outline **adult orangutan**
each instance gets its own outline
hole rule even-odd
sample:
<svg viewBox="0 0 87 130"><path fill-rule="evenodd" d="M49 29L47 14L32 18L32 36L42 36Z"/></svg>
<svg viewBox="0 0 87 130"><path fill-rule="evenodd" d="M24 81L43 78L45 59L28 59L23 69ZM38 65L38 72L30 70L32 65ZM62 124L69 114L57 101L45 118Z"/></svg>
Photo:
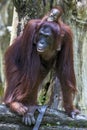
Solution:
<svg viewBox="0 0 87 130"><path fill-rule="evenodd" d="M23 34L15 39L14 43L8 48L5 54L5 74L6 78L7 86L5 93L4 100L5 104L9 106L12 110L23 116L24 122L28 121L27 122L26 124L33 124L35 123L34 114L35 109L36 111L37 105L37 101L38 87L46 76L50 70L54 65L56 73L56 74L60 80L63 96L63 105L65 109L65 110L71 117L78 113L78 111L73 105L73 95L75 94L76 90L76 84L74 71L73 62L73 42L72 33L69 26L68 26L59 20L58 19L60 19L60 12L61 11L56 8L54 10L56 9L56 12L54 11L57 15L56 19L57 19L57 23L54 18L53 20L49 20L47 19L51 16L50 15L43 20L30 20L24 30Z"/></svg>

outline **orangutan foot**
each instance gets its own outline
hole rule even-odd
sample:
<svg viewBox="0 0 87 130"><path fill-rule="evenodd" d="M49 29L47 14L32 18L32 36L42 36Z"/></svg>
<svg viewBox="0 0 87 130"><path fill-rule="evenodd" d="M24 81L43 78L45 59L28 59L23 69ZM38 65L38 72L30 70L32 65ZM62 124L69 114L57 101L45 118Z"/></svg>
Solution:
<svg viewBox="0 0 87 130"><path fill-rule="evenodd" d="M24 115L28 110L28 108L21 103L17 102L12 102L10 105L11 110L18 113L20 115Z"/></svg>

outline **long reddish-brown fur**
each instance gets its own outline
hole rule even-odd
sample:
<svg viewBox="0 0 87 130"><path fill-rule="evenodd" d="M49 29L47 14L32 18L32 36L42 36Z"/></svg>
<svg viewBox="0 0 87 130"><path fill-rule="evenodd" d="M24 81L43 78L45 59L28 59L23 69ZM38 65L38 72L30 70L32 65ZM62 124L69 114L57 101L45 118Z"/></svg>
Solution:
<svg viewBox="0 0 87 130"><path fill-rule="evenodd" d="M8 48L5 54L5 71L7 86L5 93L4 100L5 103L10 106L10 104L16 101L16 102L20 102L24 104L25 105L35 105L36 103L37 95L38 91L38 87L42 80L41 78L40 80L41 74L39 69L41 65L40 58L36 50L36 48L34 44L34 39L37 28L37 27L41 21L39 20L31 20L29 22L24 30L23 34L16 39L15 40L13 44ZM58 53L56 60L56 71L57 75L60 80L62 88L63 96L64 107L67 112L69 113L73 111L74 110L73 101L73 95L76 91L76 84L74 71L73 62L73 42L72 33L69 27L65 24L61 22L59 24L61 32L60 33L61 45L61 49ZM41 26L47 21L43 21L40 25ZM58 24L56 23L55 23L56 25Z"/></svg>

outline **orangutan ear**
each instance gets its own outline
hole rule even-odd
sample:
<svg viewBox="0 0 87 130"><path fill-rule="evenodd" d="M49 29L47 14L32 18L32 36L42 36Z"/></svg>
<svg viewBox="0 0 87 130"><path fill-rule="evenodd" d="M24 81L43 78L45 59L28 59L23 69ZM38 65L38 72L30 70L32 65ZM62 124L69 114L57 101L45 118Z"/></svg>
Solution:
<svg viewBox="0 0 87 130"><path fill-rule="evenodd" d="M33 40L33 44L36 45L37 39L37 35L35 33Z"/></svg>
<svg viewBox="0 0 87 130"><path fill-rule="evenodd" d="M60 43L57 48L56 50L59 51L61 50L61 43Z"/></svg>
<svg viewBox="0 0 87 130"><path fill-rule="evenodd" d="M58 43L58 46L56 50L59 51L61 50L62 42L63 37L64 39L65 32L63 30L61 33L60 43Z"/></svg>

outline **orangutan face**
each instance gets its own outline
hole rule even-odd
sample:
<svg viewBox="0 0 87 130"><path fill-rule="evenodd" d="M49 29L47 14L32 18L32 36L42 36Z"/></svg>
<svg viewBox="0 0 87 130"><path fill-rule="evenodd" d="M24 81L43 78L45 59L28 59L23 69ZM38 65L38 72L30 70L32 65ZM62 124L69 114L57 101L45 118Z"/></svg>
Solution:
<svg viewBox="0 0 87 130"><path fill-rule="evenodd" d="M58 21L58 19L60 12L58 9L54 8L55 9L52 9L48 17L47 21Z"/></svg>

